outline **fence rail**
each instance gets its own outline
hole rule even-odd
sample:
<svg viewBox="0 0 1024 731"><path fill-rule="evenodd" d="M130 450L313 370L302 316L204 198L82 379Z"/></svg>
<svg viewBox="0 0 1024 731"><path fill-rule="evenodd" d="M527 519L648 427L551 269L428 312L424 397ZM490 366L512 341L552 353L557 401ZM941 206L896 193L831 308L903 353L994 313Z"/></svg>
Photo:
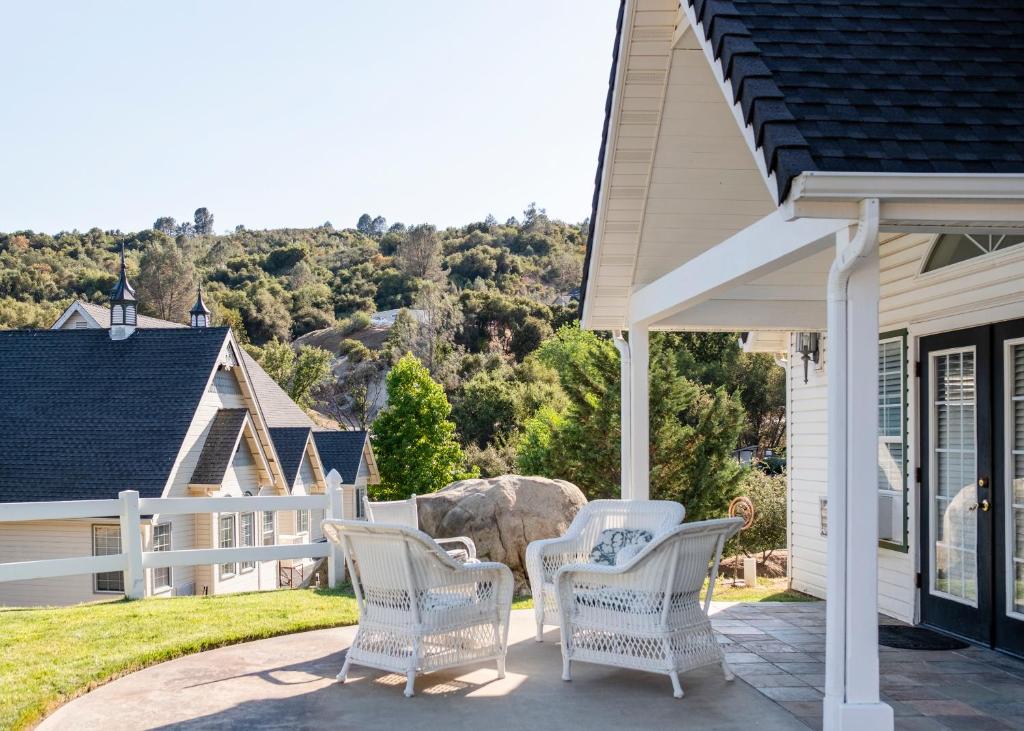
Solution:
<svg viewBox="0 0 1024 731"><path fill-rule="evenodd" d="M144 569L215 564L248 561L283 560L305 558L328 558L328 583L334 587L343 575L343 559L336 547L327 543L283 544L229 548L181 549L155 552L142 550L141 515L169 515L294 510L325 510L327 518L343 518L341 488L331 487L326 495L288 496L178 498L140 498L136 491L122 491L117 499L16 503L0 504L0 522L53 520L118 517L121 530L121 553L103 556L87 556L0 563L0 582L116 571L124 571L125 595L129 598L142 598L144 594Z"/></svg>

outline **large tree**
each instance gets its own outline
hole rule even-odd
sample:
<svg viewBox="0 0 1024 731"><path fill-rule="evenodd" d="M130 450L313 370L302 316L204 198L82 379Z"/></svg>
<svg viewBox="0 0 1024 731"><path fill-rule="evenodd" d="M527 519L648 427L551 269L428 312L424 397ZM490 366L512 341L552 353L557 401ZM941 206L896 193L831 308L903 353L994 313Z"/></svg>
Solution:
<svg viewBox="0 0 1024 731"><path fill-rule="evenodd" d="M194 211L194 230L197 235L212 235L214 232L214 215L205 207L200 207Z"/></svg>
<svg viewBox="0 0 1024 731"><path fill-rule="evenodd" d="M379 414L373 424L373 443L381 478L376 494L391 499L404 499L413 494L433 492L452 482L471 476L464 469L465 457L455 437L456 427L449 418L451 408L443 388L431 378L426 368L410 353L401 358L387 376L387 392L388 404Z"/></svg>
<svg viewBox="0 0 1024 731"><path fill-rule="evenodd" d="M314 391L330 377L331 354L322 348L309 346L301 347L297 354L290 345L279 340L271 340L262 347L250 346L249 350L268 374L286 391L293 401L304 407L312 407Z"/></svg>
<svg viewBox="0 0 1024 731"><path fill-rule="evenodd" d="M614 346L593 333L567 326L541 345L534 357L557 372L569 404L562 412L545 406L527 424L520 446L520 469L573 481L591 498L617 497L620 491L619 434L619 360ZM670 343L656 334L652 337L650 359L650 432L651 498L677 500L685 506L690 519L720 516L736 493L742 472L732 456L742 427L743 413L739 399L720 388L712 390L681 375Z"/></svg>
<svg viewBox="0 0 1024 731"><path fill-rule="evenodd" d="M188 310L195 298L196 277L192 254L188 249L164 236L152 241L145 249L140 260L140 269L137 282L137 295L141 312L174 322L185 322Z"/></svg>
<svg viewBox="0 0 1024 731"><path fill-rule="evenodd" d="M399 244L396 253L396 262L400 271L410 277L417 279L437 280L441 273L440 267L441 245L436 229L433 225L421 224L408 228L403 239Z"/></svg>

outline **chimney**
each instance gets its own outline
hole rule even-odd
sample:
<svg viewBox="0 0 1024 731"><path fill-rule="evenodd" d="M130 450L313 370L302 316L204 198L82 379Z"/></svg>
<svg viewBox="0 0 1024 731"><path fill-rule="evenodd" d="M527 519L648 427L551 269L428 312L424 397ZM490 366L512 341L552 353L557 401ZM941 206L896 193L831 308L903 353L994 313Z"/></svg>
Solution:
<svg viewBox="0 0 1024 731"><path fill-rule="evenodd" d="M127 280L124 245L122 242L120 254L120 270L118 280L110 293L111 312L110 317L110 336L112 340L123 340L127 338L134 332L137 322L137 302L134 289Z"/></svg>

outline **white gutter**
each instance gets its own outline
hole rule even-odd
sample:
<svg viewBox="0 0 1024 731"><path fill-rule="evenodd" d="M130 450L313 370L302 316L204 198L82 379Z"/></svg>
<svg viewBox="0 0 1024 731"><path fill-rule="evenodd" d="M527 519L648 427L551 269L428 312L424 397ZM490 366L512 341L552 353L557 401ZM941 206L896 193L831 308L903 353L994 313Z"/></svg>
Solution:
<svg viewBox="0 0 1024 731"><path fill-rule="evenodd" d="M793 180L787 201L860 201L870 198L878 198L883 201L942 199L971 200L1001 200L1024 199L1024 174L905 173L803 172Z"/></svg>
<svg viewBox="0 0 1024 731"><path fill-rule="evenodd" d="M631 434L631 399L630 378L631 360L629 342L623 338L621 330L614 330L613 335L613 341L620 354L620 448L621 499L632 499L632 474L631 459L632 455Z"/></svg>
<svg viewBox="0 0 1024 731"><path fill-rule="evenodd" d="M847 502L849 497L847 464L848 384L848 283L859 259L865 257L877 243L879 227L879 202L876 197L860 201L860 215L856 234L845 246L837 247L836 257L830 270L827 288L828 314L827 369L828 411L828 460L827 469L828 491L827 580L827 627L837 629L826 636L827 658L846 658L847 632L847 553L849 549L846 531ZM844 700L847 683L845 661L826 663L826 697Z"/></svg>

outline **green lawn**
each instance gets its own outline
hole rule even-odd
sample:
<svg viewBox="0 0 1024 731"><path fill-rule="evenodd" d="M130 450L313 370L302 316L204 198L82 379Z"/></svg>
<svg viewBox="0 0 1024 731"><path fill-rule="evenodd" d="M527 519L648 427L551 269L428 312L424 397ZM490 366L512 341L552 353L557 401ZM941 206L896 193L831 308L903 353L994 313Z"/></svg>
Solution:
<svg viewBox="0 0 1024 731"><path fill-rule="evenodd" d="M732 587L730 579L724 579L718 578L712 600L719 601L750 602L799 602L818 601L814 597L789 589L785 578L780 579L758 578L756 587Z"/></svg>
<svg viewBox="0 0 1024 731"><path fill-rule="evenodd" d="M356 624L357 604L349 590L284 590L271 592L92 604L58 608L0 609L0 729L27 728L60 704L104 682L155 663L220 646L301 631ZM720 584L714 598L725 601L807 601L807 597L764 578L756 589L733 589ZM532 599L515 599L513 609L532 608Z"/></svg>
<svg viewBox="0 0 1024 731"><path fill-rule="evenodd" d="M294 632L354 624L357 620L356 602L350 593L339 590L283 590L270 592L81 605L63 608L0 609L0 729L27 728L59 704L113 678L168 659L220 646Z"/></svg>

